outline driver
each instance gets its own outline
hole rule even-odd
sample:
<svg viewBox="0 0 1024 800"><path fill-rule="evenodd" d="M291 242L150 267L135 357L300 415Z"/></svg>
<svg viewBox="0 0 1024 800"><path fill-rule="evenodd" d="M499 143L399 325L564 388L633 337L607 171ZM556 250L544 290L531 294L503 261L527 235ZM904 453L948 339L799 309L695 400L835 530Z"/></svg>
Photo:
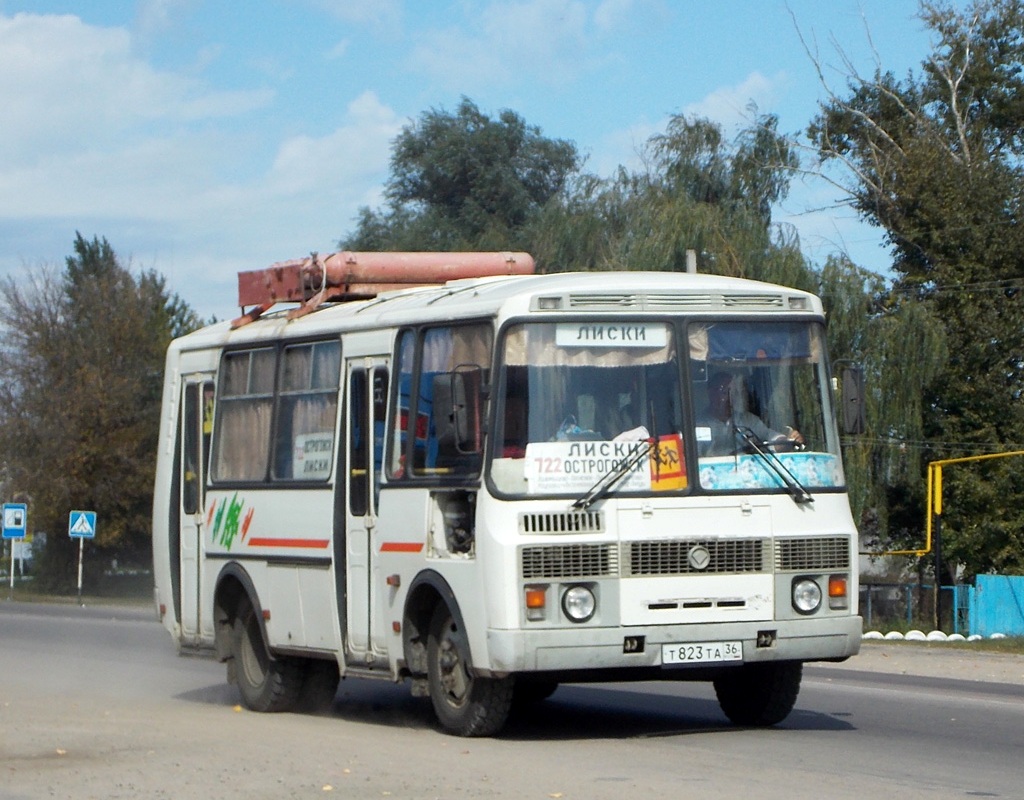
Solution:
<svg viewBox="0 0 1024 800"><path fill-rule="evenodd" d="M787 427L785 433L771 430L757 415L742 409L735 409L732 402L732 388L733 376L726 372L717 372L707 382L708 412L697 422L700 456L712 456L733 455L737 450L737 443L743 439L737 432L738 428L748 428L758 440L770 444L776 442L791 442L795 445L802 445L805 439L797 429Z"/></svg>

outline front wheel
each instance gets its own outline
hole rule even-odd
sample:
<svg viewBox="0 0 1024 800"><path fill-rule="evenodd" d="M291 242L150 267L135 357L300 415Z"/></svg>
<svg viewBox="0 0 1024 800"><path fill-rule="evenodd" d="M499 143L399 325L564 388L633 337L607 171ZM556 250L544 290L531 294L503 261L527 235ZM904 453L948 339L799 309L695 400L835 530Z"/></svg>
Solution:
<svg viewBox="0 0 1024 800"><path fill-rule="evenodd" d="M267 650L257 615L250 602L244 601L238 611L232 631L232 650L235 663L233 673L246 707L253 711L266 712L288 711L294 708L302 690L305 673L302 662L297 659L272 657Z"/></svg>
<svg viewBox="0 0 1024 800"><path fill-rule="evenodd" d="M762 727L774 725L786 718L794 706L799 692L802 674L802 662L765 662L745 665L728 671L714 681L714 687L721 709L734 724L742 726Z"/></svg>
<svg viewBox="0 0 1024 800"><path fill-rule="evenodd" d="M487 678L473 675L469 661L469 649L465 634L446 606L440 605L434 613L429 629L427 653L427 670L430 695L435 714L445 730L460 736L486 736L495 734L503 727L508 717L512 702L514 678L501 679Z"/></svg>

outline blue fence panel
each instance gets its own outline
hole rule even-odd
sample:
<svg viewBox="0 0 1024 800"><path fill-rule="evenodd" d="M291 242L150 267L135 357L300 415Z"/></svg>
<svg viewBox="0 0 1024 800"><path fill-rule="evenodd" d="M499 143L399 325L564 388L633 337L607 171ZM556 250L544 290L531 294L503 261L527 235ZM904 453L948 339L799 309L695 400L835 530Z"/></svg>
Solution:
<svg viewBox="0 0 1024 800"><path fill-rule="evenodd" d="M970 633L988 637L996 632L1011 636L1024 636L1024 576L978 575L975 580L975 588L970 597Z"/></svg>

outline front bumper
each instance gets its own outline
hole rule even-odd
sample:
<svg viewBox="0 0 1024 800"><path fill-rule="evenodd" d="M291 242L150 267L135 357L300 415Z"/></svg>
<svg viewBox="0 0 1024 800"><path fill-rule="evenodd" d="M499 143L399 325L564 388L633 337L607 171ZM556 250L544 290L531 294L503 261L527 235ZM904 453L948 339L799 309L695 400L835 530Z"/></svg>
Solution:
<svg viewBox="0 0 1024 800"><path fill-rule="evenodd" d="M474 657L476 669L480 674L503 675L512 673L623 670L647 671L661 666L661 644L741 641L744 662L842 660L859 652L862 632L862 619L858 616L806 620L764 621L632 628L628 627L519 630L488 629L486 658ZM643 649L636 649L641 640Z"/></svg>

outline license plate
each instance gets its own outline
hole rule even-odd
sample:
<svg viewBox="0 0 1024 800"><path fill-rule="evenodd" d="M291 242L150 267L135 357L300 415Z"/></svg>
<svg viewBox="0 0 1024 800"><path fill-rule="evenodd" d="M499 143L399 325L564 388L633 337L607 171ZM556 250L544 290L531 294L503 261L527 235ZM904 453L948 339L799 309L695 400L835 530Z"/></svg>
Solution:
<svg viewBox="0 0 1024 800"><path fill-rule="evenodd" d="M662 644L662 666L714 663L721 662L742 661L743 657L741 641L725 641L723 642L680 643Z"/></svg>

